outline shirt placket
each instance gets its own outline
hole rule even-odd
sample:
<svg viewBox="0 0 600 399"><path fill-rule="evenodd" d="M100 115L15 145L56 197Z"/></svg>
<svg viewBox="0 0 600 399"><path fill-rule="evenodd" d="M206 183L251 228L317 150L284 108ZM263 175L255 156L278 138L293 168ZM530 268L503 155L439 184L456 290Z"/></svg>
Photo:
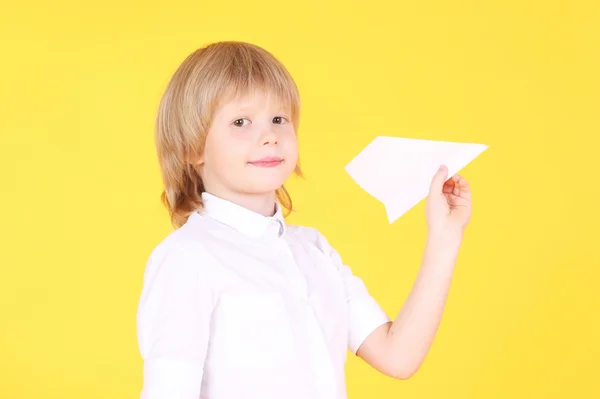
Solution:
<svg viewBox="0 0 600 399"><path fill-rule="evenodd" d="M277 250L288 275L290 285L300 305L300 312L303 322L301 325L302 330L307 341L306 350L302 355L308 358L312 373L315 381L316 391L316 398L330 399L336 397L336 378L332 362L326 342L323 336L321 327L317 318L314 310L310 303L307 283L305 277L301 272L299 267L287 242L282 237L278 241L278 246Z"/></svg>

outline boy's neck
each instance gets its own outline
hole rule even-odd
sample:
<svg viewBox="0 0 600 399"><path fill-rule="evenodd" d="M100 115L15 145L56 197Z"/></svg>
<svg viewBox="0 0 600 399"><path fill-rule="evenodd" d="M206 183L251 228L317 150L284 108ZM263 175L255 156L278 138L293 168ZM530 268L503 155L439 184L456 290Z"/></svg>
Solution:
<svg viewBox="0 0 600 399"><path fill-rule="evenodd" d="M236 204L256 213L269 217L274 215L276 210L275 205L276 197L275 193L269 194L244 194L240 193L238 194L230 193L226 194L210 192L211 194Z"/></svg>

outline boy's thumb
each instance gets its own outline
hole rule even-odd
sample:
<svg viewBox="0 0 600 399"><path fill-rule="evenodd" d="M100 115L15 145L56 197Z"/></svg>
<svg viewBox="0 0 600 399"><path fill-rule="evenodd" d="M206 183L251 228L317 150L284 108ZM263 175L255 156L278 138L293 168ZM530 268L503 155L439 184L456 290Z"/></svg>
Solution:
<svg viewBox="0 0 600 399"><path fill-rule="evenodd" d="M430 192L441 193L448 174L448 170L446 166L442 164L435 174L432 179L430 187Z"/></svg>

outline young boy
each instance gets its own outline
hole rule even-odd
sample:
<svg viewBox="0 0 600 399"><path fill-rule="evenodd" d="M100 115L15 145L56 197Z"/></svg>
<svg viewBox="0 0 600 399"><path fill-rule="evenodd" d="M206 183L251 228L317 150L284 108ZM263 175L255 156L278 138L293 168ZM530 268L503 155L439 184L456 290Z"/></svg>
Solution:
<svg viewBox="0 0 600 399"><path fill-rule="evenodd" d="M143 399L231 399L236 398L321 399L346 398L344 367L348 350L388 376L406 380L421 366L440 322L463 232L470 215L470 194L468 184L457 175L446 181L447 171L443 166L433 178L426 206L428 233L423 263L413 289L404 307L393 322L373 299L364 285L316 229L285 224L284 215L293 205L282 183L293 173L301 174L297 144L300 104L298 89L286 69L269 53L258 46L239 42L218 42L190 53L172 77L160 104L156 129L156 144L164 186L163 199L175 228L152 252L147 263L137 318L139 344L144 363Z"/></svg>

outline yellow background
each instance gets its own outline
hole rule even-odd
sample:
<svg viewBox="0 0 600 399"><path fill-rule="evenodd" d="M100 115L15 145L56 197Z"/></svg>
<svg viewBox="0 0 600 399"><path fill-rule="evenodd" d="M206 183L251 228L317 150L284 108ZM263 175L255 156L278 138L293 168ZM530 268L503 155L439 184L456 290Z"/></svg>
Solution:
<svg viewBox="0 0 600 399"><path fill-rule="evenodd" d="M135 398L140 394L142 364L136 347L135 316L146 258L153 246L170 231L167 215L159 203L160 181L154 150L153 127L156 105L168 78L185 56L201 45L218 40L245 40L264 46L283 61L295 77L302 93L301 154L307 180L291 180L290 187L298 210L289 221L317 227L331 240L392 318L398 313L418 272L425 234L422 203L396 222L388 225L383 206L359 188L342 169L376 135L386 135L483 143L491 147L462 172L474 189L474 214L460 256L441 328L424 366L410 381L398 381L382 376L360 360L349 356L347 377L350 398L600 398L599 359L600 256L599 175L600 8L598 2L552 1L443 2L347 1L143 1L124 3L112 0L93 4L77 1L5 1L0 12L0 164L1 168L0 333L0 398Z"/></svg>

